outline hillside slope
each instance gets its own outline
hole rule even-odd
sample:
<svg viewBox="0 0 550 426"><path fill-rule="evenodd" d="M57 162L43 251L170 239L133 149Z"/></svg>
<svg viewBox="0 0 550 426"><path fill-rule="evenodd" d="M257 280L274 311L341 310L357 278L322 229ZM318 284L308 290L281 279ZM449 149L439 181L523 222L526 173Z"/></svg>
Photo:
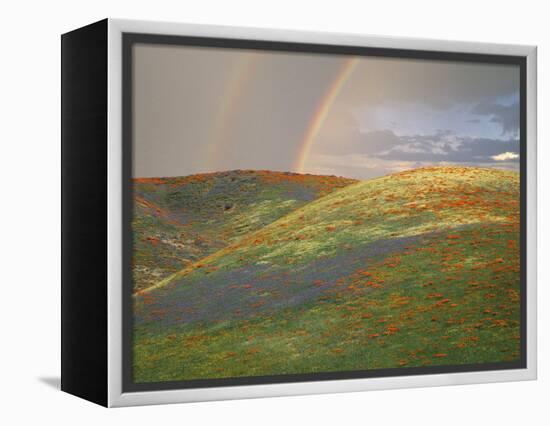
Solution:
<svg viewBox="0 0 550 426"><path fill-rule="evenodd" d="M365 369L438 364L466 364L516 360L519 355L519 179L517 173L498 170L448 167L419 169L350 185L311 202L174 274L158 287L135 298L135 375L141 381L313 372L349 369Z"/></svg>
<svg viewBox="0 0 550 426"><path fill-rule="evenodd" d="M334 190L356 181L332 176L317 176L275 172L237 170L233 171L169 178L134 179L134 212L132 225L134 233L134 289L141 290L156 284L168 275L205 256L230 244L249 232L259 229L295 209Z"/></svg>

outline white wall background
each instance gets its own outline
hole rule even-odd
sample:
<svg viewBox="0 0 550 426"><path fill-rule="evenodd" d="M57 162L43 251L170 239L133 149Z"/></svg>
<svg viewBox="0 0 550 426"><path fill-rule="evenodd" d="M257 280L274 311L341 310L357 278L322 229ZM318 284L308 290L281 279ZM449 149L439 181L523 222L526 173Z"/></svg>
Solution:
<svg viewBox="0 0 550 426"><path fill-rule="evenodd" d="M539 219L549 214L548 188L550 184L550 173L545 164L549 158L548 139L550 53L549 15L544 1L466 0L454 1L428 0L378 1L240 0L150 1L132 0L54 1L3 1L0 6L1 25L0 104L1 108L0 159L1 189L0 230L0 424L156 425L161 424L265 424L270 425L329 424L484 425L549 424L550 366L549 333L546 326L550 321L550 299L546 285L550 276L544 260L549 248L549 226L547 221L539 220L539 380L535 382L422 389L134 408L107 410L55 390L59 378L60 266L60 34L105 17L110 17L297 29L509 43L534 44L539 45Z"/></svg>

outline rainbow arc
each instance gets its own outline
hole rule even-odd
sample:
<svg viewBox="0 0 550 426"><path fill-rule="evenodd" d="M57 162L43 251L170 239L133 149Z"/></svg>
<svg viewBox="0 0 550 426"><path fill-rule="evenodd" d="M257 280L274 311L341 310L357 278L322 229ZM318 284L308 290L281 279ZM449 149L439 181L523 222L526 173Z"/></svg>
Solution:
<svg viewBox="0 0 550 426"><path fill-rule="evenodd" d="M355 69L359 61L356 56L346 60L322 98L310 121L299 148L297 158L293 166L293 171L300 173L304 173L304 168L312 147L323 125L326 120L333 105L338 96Z"/></svg>

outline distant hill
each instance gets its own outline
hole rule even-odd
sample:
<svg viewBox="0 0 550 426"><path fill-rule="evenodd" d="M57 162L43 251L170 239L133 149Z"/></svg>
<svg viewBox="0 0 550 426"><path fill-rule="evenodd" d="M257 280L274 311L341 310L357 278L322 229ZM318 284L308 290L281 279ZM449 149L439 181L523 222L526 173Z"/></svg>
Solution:
<svg viewBox="0 0 550 426"><path fill-rule="evenodd" d="M242 236L264 226L309 202L356 181L340 177L304 175L290 173L244 170L169 178L147 178L134 180L134 217L133 221L134 239L134 289L142 290L157 283L172 273L201 258L236 241Z"/></svg>
<svg viewBox="0 0 550 426"><path fill-rule="evenodd" d="M232 184L232 174L216 176L215 182L229 180L221 198L193 198L191 211L211 217L214 230L207 236L225 235L219 247L135 297L135 373L138 381L178 380L200 378L385 368L445 364L466 364L514 360L519 358L519 175L513 172L490 169L442 167L418 169L362 182L328 180L321 191L312 176L289 179L301 181L296 186L278 178L265 189L266 172L259 178L254 174L252 190L241 192L242 186ZM147 201L171 210L166 219L187 223L191 220L154 187L148 187ZM231 221L222 220L227 200L234 200L240 210ZM287 202L291 207L270 213L277 205ZM234 224L243 224L247 231L237 232ZM208 226L196 228L205 233Z"/></svg>

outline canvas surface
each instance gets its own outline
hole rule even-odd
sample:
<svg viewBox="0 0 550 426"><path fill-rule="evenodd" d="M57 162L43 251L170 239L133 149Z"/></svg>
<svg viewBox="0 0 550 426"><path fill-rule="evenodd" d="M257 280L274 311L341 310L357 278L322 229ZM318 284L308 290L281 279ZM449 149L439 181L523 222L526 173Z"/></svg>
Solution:
<svg viewBox="0 0 550 426"><path fill-rule="evenodd" d="M259 51L139 44L134 46L132 264L133 291L132 368L134 383L146 383L446 366L518 365L521 357L519 67L511 65Z"/></svg>

